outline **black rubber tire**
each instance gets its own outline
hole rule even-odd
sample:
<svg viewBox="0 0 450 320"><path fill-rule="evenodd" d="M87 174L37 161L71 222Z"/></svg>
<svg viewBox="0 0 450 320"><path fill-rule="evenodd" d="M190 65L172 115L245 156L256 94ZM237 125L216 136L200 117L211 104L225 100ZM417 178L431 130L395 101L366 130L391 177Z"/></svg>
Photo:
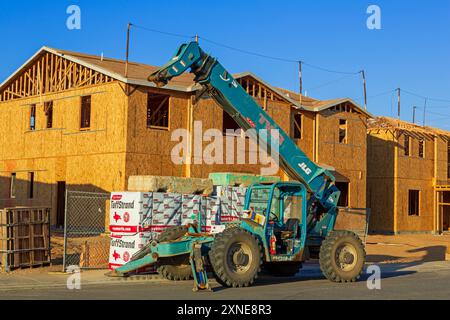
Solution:
<svg viewBox="0 0 450 320"><path fill-rule="evenodd" d="M157 271L160 275L166 279L174 281L181 281L188 280L192 279L192 271L189 259L191 255L187 254L168 258L162 258L158 260L157 267ZM160 242L164 242L176 240L184 236L188 231L188 227L172 227L160 234L158 241Z"/></svg>
<svg viewBox="0 0 450 320"><path fill-rule="evenodd" d="M279 277L292 277L298 274L299 273L302 266L302 262L279 262L275 263L268 263L264 265L264 267L268 273L272 276Z"/></svg>
<svg viewBox="0 0 450 320"><path fill-rule="evenodd" d="M241 287L247 287L253 284L261 271L263 256L262 249L260 243L256 237L250 233L240 228L233 228L228 231L217 235L209 253L209 260L211 264L213 273L218 283L226 287L232 287L236 288ZM229 251L235 243L240 243L244 244L248 247L251 260L248 270L243 273L239 273L232 269L227 261Z"/></svg>
<svg viewBox="0 0 450 320"><path fill-rule="evenodd" d="M320 251L320 267L325 277L332 282L340 282L344 283L349 282L355 282L360 278L365 264L366 254L364 246L360 238L355 233L348 231L332 231L323 242ZM355 251L357 260L354 267L350 270L347 271L343 270L337 265L336 258L337 251L341 246L346 244L352 246Z"/></svg>

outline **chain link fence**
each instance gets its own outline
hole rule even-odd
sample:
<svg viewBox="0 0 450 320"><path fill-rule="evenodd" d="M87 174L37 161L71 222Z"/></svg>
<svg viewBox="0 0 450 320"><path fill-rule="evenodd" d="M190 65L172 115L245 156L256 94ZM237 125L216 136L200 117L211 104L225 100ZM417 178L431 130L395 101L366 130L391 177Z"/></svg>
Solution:
<svg viewBox="0 0 450 320"><path fill-rule="evenodd" d="M346 208L340 207L339 210L335 226L335 230L346 230L351 231L355 233L360 237L364 244L366 244L368 235L371 210L367 208Z"/></svg>
<svg viewBox="0 0 450 320"><path fill-rule="evenodd" d="M108 267L109 247L109 237L106 233L106 224L107 214L109 207L110 193L97 193L74 191L66 191L65 221L64 236L63 271L72 266L76 266L82 269L100 269Z"/></svg>

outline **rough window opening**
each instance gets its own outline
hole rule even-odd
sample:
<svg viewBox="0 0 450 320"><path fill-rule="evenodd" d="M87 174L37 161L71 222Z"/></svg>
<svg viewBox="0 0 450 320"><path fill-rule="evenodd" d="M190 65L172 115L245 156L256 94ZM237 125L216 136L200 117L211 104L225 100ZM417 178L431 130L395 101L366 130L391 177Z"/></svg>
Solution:
<svg viewBox="0 0 450 320"><path fill-rule="evenodd" d="M30 121L29 123L30 127L30 131L35 131L36 127L36 105L31 105L30 112Z"/></svg>
<svg viewBox="0 0 450 320"><path fill-rule="evenodd" d="M170 100L170 96L166 95L159 94L149 93L147 97L147 127L149 128L153 127L160 128L165 128L165 129L169 128L169 116Z"/></svg>
<svg viewBox="0 0 450 320"><path fill-rule="evenodd" d="M339 207L349 207L349 183L347 182L336 182L336 186L339 190L341 193L338 204Z"/></svg>
<svg viewBox="0 0 450 320"><path fill-rule="evenodd" d="M44 110L46 118L46 128L49 129L53 128L53 101L49 101L44 103Z"/></svg>
<svg viewBox="0 0 450 320"><path fill-rule="evenodd" d="M223 113L223 134L226 135L233 135L240 136L241 134L241 128L234 119L234 118L229 115L225 110Z"/></svg>
<svg viewBox="0 0 450 320"><path fill-rule="evenodd" d="M425 149L425 143L423 139L422 139L420 140L419 141L419 157L421 158L425 158L424 147Z"/></svg>
<svg viewBox="0 0 450 320"><path fill-rule="evenodd" d="M29 172L28 187L28 197L29 199L33 199L34 197L34 191L35 173L33 172Z"/></svg>
<svg viewBox="0 0 450 320"><path fill-rule="evenodd" d="M297 114L294 114L294 119L293 138L296 139L302 139L303 120L303 115L299 113L295 113Z"/></svg>
<svg viewBox="0 0 450 320"><path fill-rule="evenodd" d="M348 140L347 135L348 128L347 124L347 120L345 120L341 119L340 121L339 119L339 143L346 144L347 144Z"/></svg>
<svg viewBox="0 0 450 320"><path fill-rule="evenodd" d="M10 179L10 198L12 198L12 199L16 198L16 173L12 173Z"/></svg>
<svg viewBox="0 0 450 320"><path fill-rule="evenodd" d="M419 216L420 212L420 191L418 190L409 190L409 205L408 212L409 216Z"/></svg>
<svg viewBox="0 0 450 320"><path fill-rule="evenodd" d="M83 129L89 129L91 126L91 96L85 96L81 98L81 121L80 128Z"/></svg>
<svg viewBox="0 0 450 320"><path fill-rule="evenodd" d="M411 144L410 137L406 135L405 134L404 141L404 155L406 156L410 156L410 142Z"/></svg>

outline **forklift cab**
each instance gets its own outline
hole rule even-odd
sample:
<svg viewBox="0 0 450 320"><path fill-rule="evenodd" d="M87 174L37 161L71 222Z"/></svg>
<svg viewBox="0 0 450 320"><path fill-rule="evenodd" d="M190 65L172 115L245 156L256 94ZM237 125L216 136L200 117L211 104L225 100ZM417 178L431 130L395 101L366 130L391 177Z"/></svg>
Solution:
<svg viewBox="0 0 450 320"><path fill-rule="evenodd" d="M300 183L277 183L272 185L256 185L252 186L247 194L245 209L248 214L250 219L263 226L266 243L270 243L270 238L276 237L276 255L283 257L295 256L304 248L306 240L307 226L307 192L305 186Z"/></svg>

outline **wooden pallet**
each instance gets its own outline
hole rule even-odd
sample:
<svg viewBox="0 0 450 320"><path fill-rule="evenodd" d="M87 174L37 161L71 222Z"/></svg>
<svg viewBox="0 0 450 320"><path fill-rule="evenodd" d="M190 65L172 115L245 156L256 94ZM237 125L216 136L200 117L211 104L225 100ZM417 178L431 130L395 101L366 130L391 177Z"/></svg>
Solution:
<svg viewBox="0 0 450 320"><path fill-rule="evenodd" d="M19 268L27 268L46 265L50 264L51 260L50 233L50 208L7 208L0 211L0 258L1 268L6 271L10 271Z"/></svg>

